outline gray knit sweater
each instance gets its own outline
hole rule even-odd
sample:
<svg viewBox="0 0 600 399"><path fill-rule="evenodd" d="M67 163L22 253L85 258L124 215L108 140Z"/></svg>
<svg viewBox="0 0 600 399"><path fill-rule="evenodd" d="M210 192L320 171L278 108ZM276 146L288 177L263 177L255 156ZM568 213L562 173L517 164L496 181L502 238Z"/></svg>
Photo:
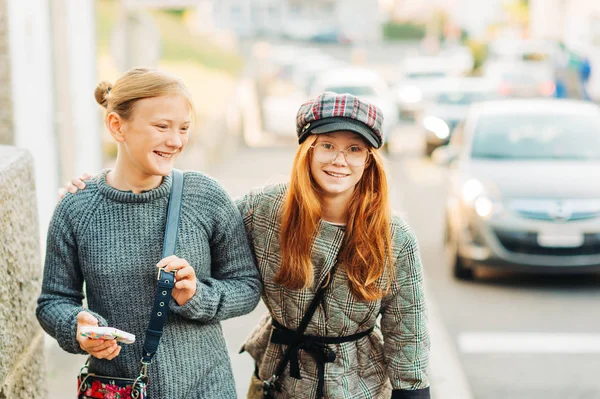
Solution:
<svg viewBox="0 0 600 399"><path fill-rule="evenodd" d="M55 338L63 349L72 353L83 353L76 339L76 315L83 310L84 286L89 310L99 320L101 326L112 326L136 335L136 343L123 346L120 355L111 361L91 358L90 371L111 376L136 377L139 373L143 342L155 295L157 264L161 257L171 178L167 176L158 188L139 194L117 190L106 183L106 171L88 183L86 189L74 195L68 194L57 206L49 228L42 293L38 301L37 317L44 330ZM214 180L198 172L185 172L184 177L184 192L176 255L187 260L195 269L198 281L197 293L186 305L180 306L172 299L169 314L158 351L149 369L149 399L236 398L235 389L229 357L219 321L248 313L258 304L261 290L259 276L239 212L223 188Z"/></svg>

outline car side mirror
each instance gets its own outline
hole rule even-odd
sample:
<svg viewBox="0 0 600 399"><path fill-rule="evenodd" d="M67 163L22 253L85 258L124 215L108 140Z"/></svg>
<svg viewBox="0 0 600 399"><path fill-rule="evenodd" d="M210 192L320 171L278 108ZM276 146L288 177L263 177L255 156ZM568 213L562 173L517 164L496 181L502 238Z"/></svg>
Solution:
<svg viewBox="0 0 600 399"><path fill-rule="evenodd" d="M435 149L432 153L431 158L432 162L437 165L447 167L451 165L458 157L458 151L453 147L448 145L444 145Z"/></svg>

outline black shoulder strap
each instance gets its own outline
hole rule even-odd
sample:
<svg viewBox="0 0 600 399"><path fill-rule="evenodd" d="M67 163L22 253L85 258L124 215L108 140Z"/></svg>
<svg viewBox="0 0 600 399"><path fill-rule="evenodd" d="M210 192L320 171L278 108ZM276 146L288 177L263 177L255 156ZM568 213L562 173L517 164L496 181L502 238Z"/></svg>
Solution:
<svg viewBox="0 0 600 399"><path fill-rule="evenodd" d="M325 291L333 277L338 262L337 258L335 265L331 268L328 278L324 278L319 287L315 295L295 332L295 335L291 345L287 346L285 353L279 362L276 368L273 376L275 381L283 374L292 354L296 349L309 323L324 295Z"/></svg>
<svg viewBox="0 0 600 399"><path fill-rule="evenodd" d="M146 365L150 364L157 350L160 339L163 333L163 329L169 310L169 304L171 297L171 293L175 283L174 273L163 272L163 268L158 270L158 281L154 304L143 347L144 351L142 360L142 364ZM179 170L173 168L172 175L172 182L169 200L167 218L164 239L162 257L164 258L174 254L177 240L177 235L180 219L183 190L183 173Z"/></svg>

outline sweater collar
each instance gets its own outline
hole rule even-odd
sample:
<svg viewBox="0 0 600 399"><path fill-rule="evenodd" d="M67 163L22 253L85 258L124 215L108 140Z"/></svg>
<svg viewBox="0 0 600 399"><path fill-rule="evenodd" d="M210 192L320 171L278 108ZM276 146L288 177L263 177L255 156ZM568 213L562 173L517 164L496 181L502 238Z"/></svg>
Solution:
<svg viewBox="0 0 600 399"><path fill-rule="evenodd" d="M106 177L110 169L105 169L96 179L100 193L106 197L117 202L134 203L143 203L150 202L159 198L168 197L170 192L172 176L170 175L164 177L162 183L157 187L151 190L145 191L139 194L134 193L131 191L125 191L119 190L113 187L106 182Z"/></svg>

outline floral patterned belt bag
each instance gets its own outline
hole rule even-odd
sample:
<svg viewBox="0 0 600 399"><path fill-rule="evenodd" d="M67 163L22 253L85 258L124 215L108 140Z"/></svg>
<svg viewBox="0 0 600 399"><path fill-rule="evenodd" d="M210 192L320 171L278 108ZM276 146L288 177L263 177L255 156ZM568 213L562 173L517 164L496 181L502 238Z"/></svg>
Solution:
<svg viewBox="0 0 600 399"><path fill-rule="evenodd" d="M89 359L80 371L78 378L78 399L147 399L147 392L148 380L147 369L156 353L169 310L169 303L175 282L174 273L169 273L159 268L157 289L152 312L144 341L140 373L136 378L125 378L99 375L87 372ZM183 175L181 171L174 169L172 173L172 181L163 247L163 258L174 254L181 209L181 203L183 188Z"/></svg>

